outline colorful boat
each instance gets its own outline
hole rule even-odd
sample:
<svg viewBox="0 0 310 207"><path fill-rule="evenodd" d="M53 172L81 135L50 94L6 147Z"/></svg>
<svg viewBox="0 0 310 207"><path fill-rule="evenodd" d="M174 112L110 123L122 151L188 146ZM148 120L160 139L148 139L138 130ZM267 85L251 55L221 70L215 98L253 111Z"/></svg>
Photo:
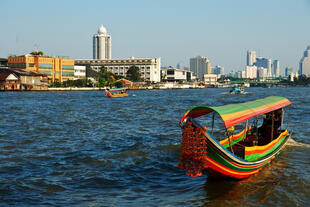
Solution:
<svg viewBox="0 0 310 207"><path fill-rule="evenodd" d="M230 91L229 93L232 94L245 94L244 87L233 87Z"/></svg>
<svg viewBox="0 0 310 207"><path fill-rule="evenodd" d="M123 87L123 88L107 89L105 91L105 95L106 93L107 97L111 98L118 97L125 97L130 95L125 91L129 88L127 87Z"/></svg>
<svg viewBox="0 0 310 207"><path fill-rule="evenodd" d="M205 106L197 106L187 111L180 121L180 125L183 132L181 146L179 168L187 170L187 175L193 177L205 174L212 178L229 178L244 179L256 173L273 160L287 144L290 136L288 129L288 121L285 129L283 124L284 108L292 103L284 97L274 96L270 97L238 104L233 104L215 107ZM219 134L220 128L215 126L215 116L218 116L224 122L222 138L216 138L216 133ZM207 115L211 115L209 120L211 131L204 126L197 122Z"/></svg>

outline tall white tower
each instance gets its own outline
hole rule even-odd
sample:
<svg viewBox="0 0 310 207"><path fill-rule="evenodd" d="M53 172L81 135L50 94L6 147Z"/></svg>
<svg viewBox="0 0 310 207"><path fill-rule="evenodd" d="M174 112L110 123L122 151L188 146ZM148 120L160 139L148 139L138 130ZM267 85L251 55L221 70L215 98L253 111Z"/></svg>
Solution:
<svg viewBox="0 0 310 207"><path fill-rule="evenodd" d="M93 59L103 59L101 60L107 59L111 59L111 36L112 35L108 34L106 29L102 24L98 30L98 33L93 35Z"/></svg>

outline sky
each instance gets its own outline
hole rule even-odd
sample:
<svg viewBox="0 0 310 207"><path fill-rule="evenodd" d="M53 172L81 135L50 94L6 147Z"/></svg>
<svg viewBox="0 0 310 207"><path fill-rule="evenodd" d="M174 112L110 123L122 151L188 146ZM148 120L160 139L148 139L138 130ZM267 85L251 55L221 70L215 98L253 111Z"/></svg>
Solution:
<svg viewBox="0 0 310 207"><path fill-rule="evenodd" d="M26 54L36 49L41 50L47 55L56 56L68 56L75 59L81 59L92 58L92 36L97 32L100 25L104 25L112 38L112 58L127 58L133 56L139 58L148 58L161 57L162 66L175 66L179 63L183 66L189 66L189 59L198 55L207 57L211 61L211 66L220 65L225 68L225 73L245 69L247 50L255 50L258 56L279 60L282 74L285 67L292 67L297 71L299 62L306 48L310 43L310 0L186 0L108 0L83 0L68 0L64 1L58 0L49 1L29 0L25 1L15 0L0 0L0 57L6 57L11 54L18 55Z"/></svg>

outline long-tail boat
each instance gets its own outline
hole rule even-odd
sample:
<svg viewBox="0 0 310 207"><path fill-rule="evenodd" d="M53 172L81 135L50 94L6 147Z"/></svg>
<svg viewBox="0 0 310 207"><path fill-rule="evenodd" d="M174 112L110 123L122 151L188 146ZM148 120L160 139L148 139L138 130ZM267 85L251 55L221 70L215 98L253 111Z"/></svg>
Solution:
<svg viewBox="0 0 310 207"><path fill-rule="evenodd" d="M214 107L202 105L194 107L186 112L180 121L180 126L183 132L180 153L180 160L178 167L188 171L186 174L193 177L205 174L209 177L214 178L227 178L244 179L256 173L273 160L287 144L290 137L288 129L289 123L284 124L284 108L292 103L288 99L278 96L271 96L265 98L238 104L232 104ZM202 124L197 122L205 116L209 115L210 130ZM218 127L216 134L215 116L219 117L224 122L224 126ZM220 128L224 131L221 136L216 138L216 135L220 135Z"/></svg>
<svg viewBox="0 0 310 207"><path fill-rule="evenodd" d="M107 89L105 89L105 94L108 95L106 96L110 98L119 97L125 97L130 95L125 91L129 88L125 87L122 87L124 88Z"/></svg>

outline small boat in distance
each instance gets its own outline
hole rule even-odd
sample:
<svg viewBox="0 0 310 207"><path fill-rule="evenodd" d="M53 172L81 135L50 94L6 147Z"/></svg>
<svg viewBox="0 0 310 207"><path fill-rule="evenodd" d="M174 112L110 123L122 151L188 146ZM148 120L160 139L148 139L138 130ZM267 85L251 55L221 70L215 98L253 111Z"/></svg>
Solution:
<svg viewBox="0 0 310 207"><path fill-rule="evenodd" d="M285 129L283 124L284 112L284 108L292 103L284 97L276 96L271 96L266 98L260 99L239 104L231 104L217 107L205 106L197 106L187 111L180 121L180 126L183 132L181 146L179 168L187 170L187 175L194 177L206 174L212 178L225 178L244 179L256 173L269 163L276 157L289 141L290 135L288 128L288 122ZM198 122L198 120L211 125L209 130ZM215 125L215 117L219 117L219 121L224 123L219 126ZM201 120L207 115L211 115L211 119L207 120Z"/></svg>
<svg viewBox="0 0 310 207"><path fill-rule="evenodd" d="M229 93L232 94L246 94L245 90L244 92L244 87L233 87L230 91Z"/></svg>
<svg viewBox="0 0 310 207"><path fill-rule="evenodd" d="M130 95L125 91L129 88L128 87L124 87L122 88L106 89L105 90L105 94L108 95L106 96L110 98L119 97L125 97Z"/></svg>

